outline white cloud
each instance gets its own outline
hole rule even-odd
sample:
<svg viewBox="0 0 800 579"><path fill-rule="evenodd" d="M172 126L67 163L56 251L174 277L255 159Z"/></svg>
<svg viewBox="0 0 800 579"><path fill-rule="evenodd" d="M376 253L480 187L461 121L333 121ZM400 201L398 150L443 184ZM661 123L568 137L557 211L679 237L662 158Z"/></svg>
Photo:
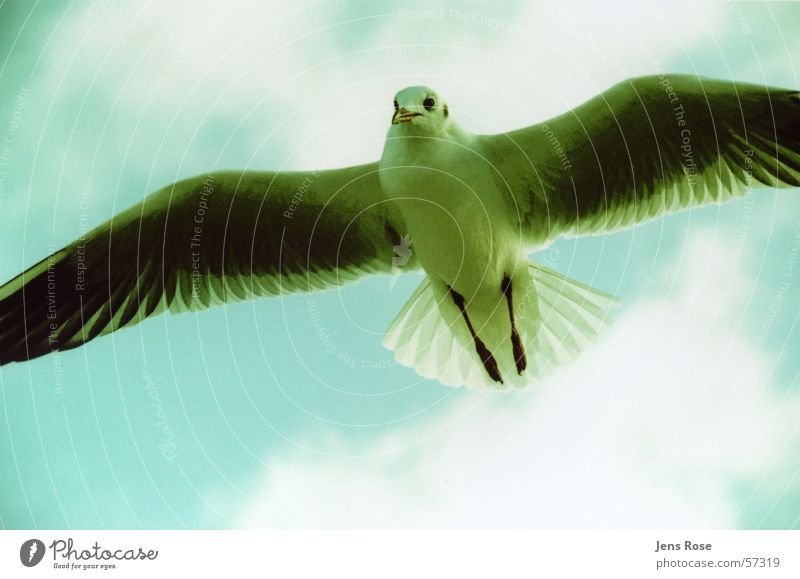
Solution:
<svg viewBox="0 0 800 579"><path fill-rule="evenodd" d="M253 482L252 497L242 508L234 525L247 527L735 527L741 506L733 491L736 484L755 488L764 472L771 471L769 484L780 490L790 482L800 441L795 423L800 401L778 399L769 384L774 354L753 348L753 336L739 317L755 281L742 273L742 264L749 261L736 252L733 235L695 233L687 243L683 258L662 267L655 279L675 278L670 295L653 296L626 311L604 338L575 365L519 396L467 394L447 412L364 444L318 438L306 444L318 452L304 452L293 446L269 455L268 468Z"/></svg>

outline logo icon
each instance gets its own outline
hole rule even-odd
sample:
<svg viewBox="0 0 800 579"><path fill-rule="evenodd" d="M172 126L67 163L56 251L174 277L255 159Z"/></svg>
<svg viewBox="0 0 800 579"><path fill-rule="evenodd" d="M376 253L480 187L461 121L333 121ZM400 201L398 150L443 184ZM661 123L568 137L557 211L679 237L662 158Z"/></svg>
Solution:
<svg viewBox="0 0 800 579"><path fill-rule="evenodd" d="M27 567L32 567L41 562L45 554L45 546L43 542L37 539L30 539L23 543L20 549L20 559L23 565Z"/></svg>
<svg viewBox="0 0 800 579"><path fill-rule="evenodd" d="M413 253L410 239L408 235L403 235L400 240L400 244L393 246L394 254L392 261L393 266L398 267L403 267L408 263Z"/></svg>
<svg viewBox="0 0 800 579"><path fill-rule="evenodd" d="M392 276L390 279L390 291L394 289L398 279L402 273L402 268L407 265L413 255L413 251L411 247L411 241L409 235L405 235L401 237L399 245L394 245L393 248L394 254L392 258Z"/></svg>

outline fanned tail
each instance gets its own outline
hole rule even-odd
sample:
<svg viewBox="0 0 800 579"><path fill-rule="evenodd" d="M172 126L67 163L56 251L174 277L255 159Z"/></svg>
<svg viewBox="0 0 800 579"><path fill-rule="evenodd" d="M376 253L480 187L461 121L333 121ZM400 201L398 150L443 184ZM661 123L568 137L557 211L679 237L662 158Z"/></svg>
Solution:
<svg viewBox="0 0 800 579"><path fill-rule="evenodd" d="M533 263L514 276L514 312L516 325L527 357L527 369L521 374L517 371L510 336L510 324L503 294L498 290L497 304L482 319L477 311L473 312L476 328L497 360L503 383L497 382L488 375L475 349L474 342L458 309L454 306L445 286L428 278L423 280L393 321L383 340L383 345L393 351L397 362L413 369L426 378L435 379L449 386L461 386L481 390L504 390L513 387L524 387L545 376L558 366L569 363L594 342L597 336L609 323L608 310L618 305L618 298Z"/></svg>

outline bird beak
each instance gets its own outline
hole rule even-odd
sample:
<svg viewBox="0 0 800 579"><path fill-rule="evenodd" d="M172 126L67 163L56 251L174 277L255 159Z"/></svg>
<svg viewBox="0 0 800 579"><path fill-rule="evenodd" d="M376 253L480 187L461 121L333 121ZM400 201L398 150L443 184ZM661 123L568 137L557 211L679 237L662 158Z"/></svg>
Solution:
<svg viewBox="0 0 800 579"><path fill-rule="evenodd" d="M392 124L407 123L411 121L414 117L422 115L421 113L409 111L404 108L399 108L394 114L392 118Z"/></svg>

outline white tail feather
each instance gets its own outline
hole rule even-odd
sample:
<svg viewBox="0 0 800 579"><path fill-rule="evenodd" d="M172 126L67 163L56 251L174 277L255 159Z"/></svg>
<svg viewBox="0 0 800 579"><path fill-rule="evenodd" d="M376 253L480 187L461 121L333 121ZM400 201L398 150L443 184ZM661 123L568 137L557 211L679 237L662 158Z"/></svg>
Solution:
<svg viewBox="0 0 800 579"><path fill-rule="evenodd" d="M383 345L394 351L397 362L414 369L421 375L455 387L463 385L473 389L503 390L512 387L523 387L543 377L555 367L573 361L581 351L591 345L599 332L608 325L608 310L617 305L617 298L535 264L529 264L529 268L513 277L515 322L526 353L527 367L522 376L517 372L513 358L507 307L499 286L496 306L486 315L484 324L475 324L468 302L467 309L481 339L488 335L486 342L496 359L503 383L496 382L489 376L475 350L474 342L460 313L452 301L445 285L424 279L395 318L383 339ZM503 337L492 340L493 324Z"/></svg>

